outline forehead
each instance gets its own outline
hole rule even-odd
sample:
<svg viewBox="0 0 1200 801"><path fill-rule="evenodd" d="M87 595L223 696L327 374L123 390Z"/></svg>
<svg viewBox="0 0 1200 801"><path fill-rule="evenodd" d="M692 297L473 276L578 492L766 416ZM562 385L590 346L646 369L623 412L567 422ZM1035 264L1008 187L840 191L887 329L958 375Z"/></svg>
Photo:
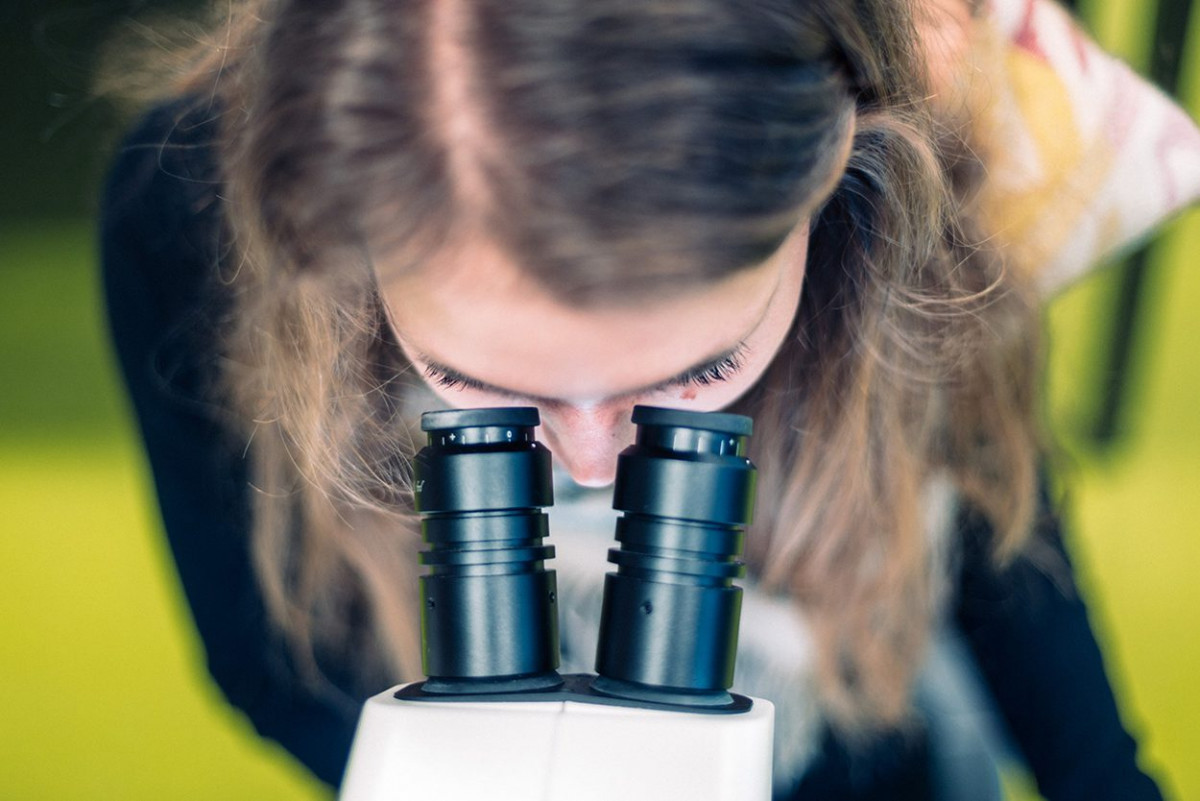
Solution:
<svg viewBox="0 0 1200 801"><path fill-rule="evenodd" d="M663 381L703 359L727 350L761 327L784 278L787 246L774 258L722 280L651 298L631 298L627 303L580 307L565 303L538 285L501 251L485 244L466 245L415 270L380 284L396 333L411 359L428 358L484 382L533 397L567 398L578 401L599 400Z"/></svg>

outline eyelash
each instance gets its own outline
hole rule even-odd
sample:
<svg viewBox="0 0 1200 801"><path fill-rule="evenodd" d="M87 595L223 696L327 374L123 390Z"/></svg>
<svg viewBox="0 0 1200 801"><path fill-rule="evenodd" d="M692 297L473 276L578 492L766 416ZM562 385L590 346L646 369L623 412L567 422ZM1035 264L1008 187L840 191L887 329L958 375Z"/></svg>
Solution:
<svg viewBox="0 0 1200 801"><path fill-rule="evenodd" d="M743 367L743 362L740 352L735 352L720 361L698 370L685 374L674 381L668 386L708 386L728 380Z"/></svg>
<svg viewBox="0 0 1200 801"><path fill-rule="evenodd" d="M426 378L435 383L438 387L450 390L459 391L468 389L479 390L486 389L483 385L473 380L462 378L445 373L431 366L425 366L424 371Z"/></svg>
<svg viewBox="0 0 1200 801"><path fill-rule="evenodd" d="M720 361L697 370L685 374L658 388L663 389L674 387L699 386L709 386L729 380L735 374L742 369L744 363L742 349L738 349ZM486 386L473 380L446 373L431 366L426 366L423 371L427 379L435 383L438 387L452 391L475 390L487 390Z"/></svg>

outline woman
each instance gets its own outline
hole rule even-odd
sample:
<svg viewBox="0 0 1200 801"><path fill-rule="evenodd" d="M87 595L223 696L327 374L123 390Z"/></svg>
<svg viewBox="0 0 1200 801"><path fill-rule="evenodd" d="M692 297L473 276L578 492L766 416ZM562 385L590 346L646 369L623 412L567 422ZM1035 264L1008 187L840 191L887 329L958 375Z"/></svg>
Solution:
<svg viewBox="0 0 1200 801"><path fill-rule="evenodd" d="M1031 168L1027 143L1039 144L1012 59L1042 50L1050 89L1136 85L1143 106L1174 125L1183 154L1200 150L1187 119L1098 54L1049 4L806 0L741 5L726 2L278 0L239 7L175 87L176 98L150 112L122 150L108 189L103 243L113 330L150 455L166 527L214 675L232 702L330 784L338 782L361 699L399 680L419 678L408 458L420 444L412 422L431 406L538 405L544 438L564 473L553 530L562 587L565 668L588 671L596 588L612 523L594 513L630 433L634 403L738 411L756 418L753 456L763 479L752 533L738 690L771 697L780 708L776 779L779 798L871 798L990 797L995 773L963 778L949 748L981 735L959 731L961 683L937 678L954 641L962 643L1046 798L1159 798L1120 722L1052 517L1037 498L1035 409L1037 288L1081 269L1107 246L1128 239L1197 192L1192 172L1169 200L1107 208L1081 179L1118 173L1097 167L1087 115L1070 122L1080 148L1065 189L1051 180L1063 159ZM1056 37L1089 69L1060 70L1051 47Z"/></svg>

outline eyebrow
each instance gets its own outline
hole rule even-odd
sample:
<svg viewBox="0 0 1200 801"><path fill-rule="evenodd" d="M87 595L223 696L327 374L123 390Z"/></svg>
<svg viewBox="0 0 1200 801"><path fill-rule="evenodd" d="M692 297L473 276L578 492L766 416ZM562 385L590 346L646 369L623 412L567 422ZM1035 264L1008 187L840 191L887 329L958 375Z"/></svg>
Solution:
<svg viewBox="0 0 1200 801"><path fill-rule="evenodd" d="M725 365L731 360L739 360L747 350L746 340L740 340L736 344L714 356L705 359L664 380L616 394L608 399L613 399L649 393L685 383L694 377ZM501 395L529 400L539 404L548 405L562 403L561 399L549 398L516 391L494 385L467 375L423 353L418 353L419 357L425 366L426 377L433 378L435 374L451 383L461 383L475 389Z"/></svg>

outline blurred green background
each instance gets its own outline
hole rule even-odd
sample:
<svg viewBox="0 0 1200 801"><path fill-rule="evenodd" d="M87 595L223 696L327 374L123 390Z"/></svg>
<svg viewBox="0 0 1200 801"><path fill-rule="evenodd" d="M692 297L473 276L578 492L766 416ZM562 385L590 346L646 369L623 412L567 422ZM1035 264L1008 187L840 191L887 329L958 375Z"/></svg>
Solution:
<svg viewBox="0 0 1200 801"><path fill-rule="evenodd" d="M301 799L327 796L287 754L258 738L210 685L161 534L145 465L107 344L98 293L93 224L95 187L116 129L116 115L87 94L93 47L122 20L149 7L145 2L29 2L5 3L0 34L0 101L5 109L0 143L0 425L0 797L7 799ZM1118 288L1113 271L1101 271L1054 302L1046 315L1051 350L1047 414L1065 450L1074 550L1128 724L1141 734L1146 765L1174 798L1200 798L1200 637L1200 424L1200 317L1200 213L1191 212L1162 231L1135 350L1131 403L1117 446L1101 452L1086 437L1098 395L1100 346ZM1151 5L1129 0L1093 0L1082 9L1098 39L1137 65L1146 62ZM1200 49L1193 45L1184 62L1181 92L1193 114L1200 110ZM1014 772L1008 785L1012 798L1034 798L1022 777ZM153 7L188 9L196 3L157 4Z"/></svg>

